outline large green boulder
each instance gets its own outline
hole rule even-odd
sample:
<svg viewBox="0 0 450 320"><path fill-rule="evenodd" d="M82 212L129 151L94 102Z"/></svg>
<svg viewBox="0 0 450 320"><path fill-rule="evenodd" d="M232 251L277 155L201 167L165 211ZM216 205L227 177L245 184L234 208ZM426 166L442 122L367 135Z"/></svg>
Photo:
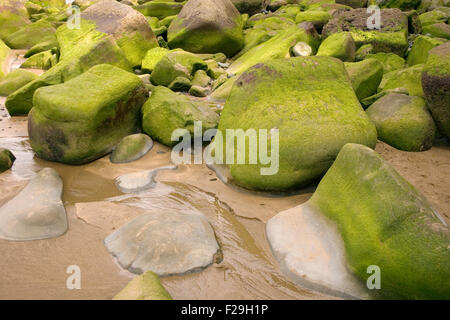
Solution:
<svg viewBox="0 0 450 320"><path fill-rule="evenodd" d="M359 100L361 100L370 96L376 92L381 81L383 76L383 66L378 60L374 59L366 59L360 62L350 63L346 63L345 66L348 73L354 90Z"/></svg>
<svg viewBox="0 0 450 320"><path fill-rule="evenodd" d="M307 10L309 11L300 12L297 14L295 19L296 23L307 22L312 22L316 28L321 29L331 18L331 14L325 11L317 10Z"/></svg>
<svg viewBox="0 0 450 320"><path fill-rule="evenodd" d="M177 77L183 77L190 80L197 70L207 70L208 66L207 63L197 56L188 52L180 50L181 51L176 50L168 53L161 58L155 65L150 78L151 82L155 85L169 86Z"/></svg>
<svg viewBox="0 0 450 320"><path fill-rule="evenodd" d="M10 114L14 115L27 114L33 105L33 94L38 88L61 83L71 79L81 74L97 64L107 63L131 71L132 67L121 49L117 44L112 36L98 31L95 24L89 21L81 19L80 29L69 29L66 24L58 28L57 32L57 36L60 47L60 58L57 64L36 79L8 96L5 104Z"/></svg>
<svg viewBox="0 0 450 320"><path fill-rule="evenodd" d="M442 22L445 23L448 21L449 16L446 12L442 10L437 9L435 10L423 13L419 15L419 19L421 23L422 27Z"/></svg>
<svg viewBox="0 0 450 320"><path fill-rule="evenodd" d="M167 35L169 48L181 48L188 51L196 53L214 53L221 52L229 56L231 56L238 52L244 46L243 23L239 13L230 0L189 0L178 15L169 26Z"/></svg>
<svg viewBox="0 0 450 320"><path fill-rule="evenodd" d="M170 50L165 48L157 47L156 47L147 51L142 61L141 69L142 71L151 73L154 69L157 64L164 56L170 52Z"/></svg>
<svg viewBox="0 0 450 320"><path fill-rule="evenodd" d="M295 46L299 42L304 42L311 46L314 54L317 49L319 41L315 30L306 29L298 26L292 26L281 32L269 40L251 49L233 62L227 70L228 73L233 74L240 74L256 64L265 62L279 58L289 57L291 48Z"/></svg>
<svg viewBox="0 0 450 320"><path fill-rule="evenodd" d="M218 114L205 102L199 102L191 100L188 96L178 94L163 86L158 86L152 92L151 96L144 105L142 109L143 116L142 125L144 131L154 139L168 146L173 146L179 142L172 140L172 133L177 129L187 129L193 137L194 134L194 121L201 121L202 129L204 132L208 129L216 128L219 120Z"/></svg>
<svg viewBox="0 0 450 320"><path fill-rule="evenodd" d="M368 266L377 266L381 273L381 288L371 292L382 298L407 299L447 299L450 295L450 233L449 229L423 196L374 151L364 146L355 144L347 144L341 150L334 163L324 176L308 204L325 217L335 224L343 240L349 269L364 283L369 279Z"/></svg>
<svg viewBox="0 0 450 320"><path fill-rule="evenodd" d="M169 16L177 15L183 7L183 3L172 1L165 1L155 0L153 1L149 1L139 5L132 7L136 10L142 13L143 15L151 17L156 17L159 19L163 19Z"/></svg>
<svg viewBox="0 0 450 320"><path fill-rule="evenodd" d="M81 18L91 21L95 23L98 31L108 34L113 36L118 45L122 50L127 58L133 66L139 66L147 51L152 48L158 46L157 41L146 19L142 14L128 6L113 0L104 0L94 4L81 13Z"/></svg>
<svg viewBox="0 0 450 320"><path fill-rule="evenodd" d="M381 82L378 89L379 92L385 91L398 88L402 88L407 90L410 95L424 97L424 93L422 88L421 79L424 64L418 64L411 67L397 70L389 72L384 74Z"/></svg>
<svg viewBox="0 0 450 320"><path fill-rule="evenodd" d="M382 63L383 67L383 73L387 73L396 70L401 69L405 67L405 59L393 53L388 53L380 52L378 53L370 54L366 55L365 59L375 59Z"/></svg>
<svg viewBox="0 0 450 320"><path fill-rule="evenodd" d="M321 44L317 52L317 56L328 56L337 58L343 61L347 61L351 62L355 60L355 43L352 36L349 32L339 32L331 35L324 40Z"/></svg>
<svg viewBox="0 0 450 320"><path fill-rule="evenodd" d="M9 73L4 77L0 79L0 96L7 96L25 85L30 82L34 80L39 77L35 73L25 70L21 69L17 69Z"/></svg>
<svg viewBox="0 0 450 320"><path fill-rule="evenodd" d="M0 3L0 39L5 40L8 36L26 25L31 23L28 17L26 9L23 5L23 1L19 0L3 0Z"/></svg>
<svg viewBox="0 0 450 320"><path fill-rule="evenodd" d="M398 8L404 11L417 8L418 5L420 4L421 0L380 0L376 3L382 8Z"/></svg>
<svg viewBox="0 0 450 320"><path fill-rule="evenodd" d="M374 147L376 142L376 130L361 107L354 92L343 63L337 59L329 57L294 57L296 58L278 59L257 64L242 74L235 82L222 112L218 128L224 138L223 148L229 143L235 154L249 156L249 145L254 152L258 144L257 137L261 135L261 140L265 140L261 129L266 133L267 141L260 142L258 150L266 151L264 143L267 143L267 149L271 150L272 164L267 164L266 159L260 159L253 164L248 161L243 164L236 161L232 163L216 157L216 163L224 163L229 165L232 180L237 184L250 189L279 191L302 187L321 177L332 164L341 147L347 142L355 142ZM233 143L234 139L227 142L226 133L228 129L254 130L255 138L244 145ZM221 148L217 135L212 145L216 151ZM279 140L274 135L277 128ZM228 157L224 149L223 154Z"/></svg>
<svg viewBox="0 0 450 320"><path fill-rule="evenodd" d="M28 58L38 53L50 50L56 50L59 46L59 45L56 38L54 39L53 39L41 42L38 43L29 49L24 55L25 58Z"/></svg>
<svg viewBox="0 0 450 320"><path fill-rule="evenodd" d="M0 79L4 76L8 73L9 73L12 60L15 59L15 55L9 47L0 39Z"/></svg>
<svg viewBox="0 0 450 320"><path fill-rule="evenodd" d="M412 47L409 53L406 61L410 66L418 64L424 64L427 60L429 50L447 41L444 39L427 37L427 36L420 35L415 39Z"/></svg>
<svg viewBox="0 0 450 320"><path fill-rule="evenodd" d="M442 38L449 40L450 40L450 27L448 24L444 23L435 23L437 24L428 25L424 27L422 32L424 35L428 35L433 37Z"/></svg>
<svg viewBox="0 0 450 320"><path fill-rule="evenodd" d="M423 151L431 148L435 136L436 128L425 101L422 97L410 96L404 94L390 93L379 99L366 110L366 112L371 120L376 126L379 139L398 149L406 151Z"/></svg>
<svg viewBox="0 0 450 320"><path fill-rule="evenodd" d="M38 43L45 41L55 41L55 29L51 23L45 20L40 20L30 24L25 25L15 32L11 34L5 38L5 43L10 47L14 49L26 49L30 48Z"/></svg>
<svg viewBox="0 0 450 320"><path fill-rule="evenodd" d="M323 35L328 36L334 33L339 32L346 31L350 32L356 44L357 48L365 44L371 44L376 52L392 52L397 54L403 56L408 47L408 19L407 15L398 9L381 9L380 13L382 22L379 30L375 29L368 29L368 20L372 13L365 8L359 8L349 11L341 10L334 13L332 18L324 27L322 31Z"/></svg>
<svg viewBox="0 0 450 320"><path fill-rule="evenodd" d="M41 69L46 70L50 69L53 65L57 63L56 59L56 55L51 51L53 50L48 50L36 54L27 59L24 63L21 64L20 68Z"/></svg>
<svg viewBox="0 0 450 320"><path fill-rule="evenodd" d="M118 294L114 296L113 300L172 300L172 297L170 295L162 285L159 279L158 275L151 271L147 271L142 274L136 277L127 284Z"/></svg>
<svg viewBox="0 0 450 320"><path fill-rule="evenodd" d="M82 164L96 159L111 151L116 144L124 137L137 132L140 127L140 111L147 95L145 87L139 77L114 66L104 64L93 67L81 75L62 84L39 88L34 95L34 105L28 116L28 130L31 146L36 154L43 159L70 164Z"/></svg>
<svg viewBox="0 0 450 320"><path fill-rule="evenodd" d="M450 54L450 41L443 44L430 50L428 58L424 68L421 81L422 81L423 90L433 117L441 133L450 139Z"/></svg>
<svg viewBox="0 0 450 320"><path fill-rule="evenodd" d="M11 168L16 158L15 157L11 152L10 150L4 148L0 148L0 173L1 173Z"/></svg>

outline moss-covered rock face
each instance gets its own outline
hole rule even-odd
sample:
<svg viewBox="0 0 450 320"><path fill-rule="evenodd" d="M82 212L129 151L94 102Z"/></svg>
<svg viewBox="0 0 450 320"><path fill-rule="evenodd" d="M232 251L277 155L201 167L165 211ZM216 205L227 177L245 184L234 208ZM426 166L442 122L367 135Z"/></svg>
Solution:
<svg viewBox="0 0 450 320"><path fill-rule="evenodd" d="M427 60L428 55L428 51L437 46L445 42L445 39L433 38L421 35L414 40L414 43L408 55L407 60L408 65L424 64Z"/></svg>
<svg viewBox="0 0 450 320"><path fill-rule="evenodd" d="M4 148L0 148L0 173L1 173L11 168L16 158L15 157L9 150Z"/></svg>
<svg viewBox="0 0 450 320"><path fill-rule="evenodd" d="M112 35L116 41L118 45L123 51L126 57L133 66L139 66L147 51L152 48L158 46L157 41L145 17L140 13L128 6L112 0L104 0L94 4L81 13L81 18L95 23L98 31Z"/></svg>
<svg viewBox="0 0 450 320"><path fill-rule="evenodd" d="M339 32L333 34L325 39L321 44L317 52L317 56L328 56L337 58L343 61L350 61L350 62L355 60L355 43L350 33L346 32Z"/></svg>
<svg viewBox="0 0 450 320"><path fill-rule="evenodd" d="M361 107L353 90L342 62L337 59L329 57L297 57L285 59L279 59L256 65L241 75L234 84L221 116L218 129L226 136L226 129L255 129L259 136L259 129L265 129L270 132L277 127L279 131L279 170L273 175L262 175L260 169L270 167L260 162L256 164L230 164L230 171L234 182L249 189L268 190L286 190L305 186L320 177L329 168L340 149L346 142L355 142L374 147L376 140L376 130ZM268 150L272 142L269 134ZM247 156L249 148L248 143L245 148ZM239 146L234 145L236 152Z"/></svg>
<svg viewBox="0 0 450 320"><path fill-rule="evenodd" d="M301 41L306 43L311 46L314 54L317 49L319 41L315 30L307 30L301 27L296 26L292 26L278 34L269 40L253 48L234 61L227 70L228 73L233 74L240 74L256 64L266 62L274 59L288 57L290 56L290 49Z"/></svg>
<svg viewBox="0 0 450 320"><path fill-rule="evenodd" d="M53 54L52 50L46 50L48 51L41 52L34 55L27 59L21 66L21 68L42 69L47 70L51 68L53 62L56 62L56 55Z"/></svg>
<svg viewBox="0 0 450 320"><path fill-rule="evenodd" d="M436 10L431 11L423 13L419 15L419 19L421 23L422 27L423 27L437 23L441 23L441 22L445 23L448 21L449 15L443 10L436 9Z"/></svg>
<svg viewBox="0 0 450 320"><path fill-rule="evenodd" d="M36 91L34 97L34 106L29 115L28 131L31 145L35 153L40 157L47 160L71 164L82 164L96 159L108 153L122 138L139 130L140 124L140 110L147 96L146 90L141 80L133 74L111 65L102 64L94 67L81 75L62 84L41 88Z"/></svg>
<svg viewBox="0 0 450 320"><path fill-rule="evenodd" d="M189 0L169 27L168 32L168 45L172 48L181 48L188 51L196 53L213 53L222 52L228 56L232 56L236 53L244 46L243 25L240 14L234 6L229 0Z"/></svg>
<svg viewBox="0 0 450 320"><path fill-rule="evenodd" d="M57 36L60 47L60 58L58 63L53 67L33 81L8 96L8 98L5 104L10 114L14 115L27 114L33 105L33 95L36 90L41 87L62 83L75 77L88 70L94 65L105 63L119 67L125 70L132 70L132 66L125 56L123 52L111 35L97 31L95 24L86 20L81 19L80 29L69 29L66 24L58 28L57 32Z"/></svg>
<svg viewBox="0 0 450 320"><path fill-rule="evenodd" d="M450 40L450 27L448 24L444 23L435 23L437 24L428 25L424 27L422 33L426 35L429 35L433 37L442 38L449 40Z"/></svg>
<svg viewBox="0 0 450 320"><path fill-rule="evenodd" d="M9 74L10 65L15 56L11 49L1 40L0 41L0 78L4 77L8 72Z"/></svg>
<svg viewBox="0 0 450 320"><path fill-rule="evenodd" d="M296 15L295 19L296 23L307 22L312 22L316 28L320 29L331 19L331 15L327 12L326 11L314 10L307 10L309 11L300 12Z"/></svg>
<svg viewBox="0 0 450 320"><path fill-rule="evenodd" d="M348 262L352 271L364 282L368 279L367 268L372 265L378 266L381 271L382 282L381 289L375 291L383 298L418 299L444 299L450 295L450 252L448 248L450 244L450 231L437 216L425 199L385 161L374 151L362 145L348 144L343 147L332 166L321 181L309 203L337 225L345 245Z"/></svg>
<svg viewBox="0 0 450 320"><path fill-rule="evenodd" d="M369 117L376 127L379 139L398 149L406 151L423 151L431 148L435 135L436 128L425 101L423 98L394 93L391 93L379 99L366 110Z"/></svg>
<svg viewBox="0 0 450 320"><path fill-rule="evenodd" d="M185 51L177 50L168 53L161 58L155 66L150 78L152 83L155 85L169 86L177 77L183 77L190 80L197 70L208 70L208 64L200 58L193 54Z"/></svg>
<svg viewBox="0 0 450 320"><path fill-rule="evenodd" d="M148 2L132 7L138 11L142 13L143 15L151 17L155 17L159 19L163 19L169 16L177 15L183 7L183 3L172 1L148 1Z"/></svg>
<svg viewBox="0 0 450 320"><path fill-rule="evenodd" d="M366 0L336 0L336 3L346 5L352 8L363 8L367 7L368 1Z"/></svg>
<svg viewBox="0 0 450 320"><path fill-rule="evenodd" d="M40 42L47 41L55 41L55 29L51 23L45 20L39 20L39 21L26 25L21 28L7 37L5 39L5 43L10 47L14 49L26 49L30 48Z"/></svg>
<svg viewBox="0 0 450 320"><path fill-rule="evenodd" d="M450 65L450 42L447 42L437 47L436 47L429 51L429 56L422 75L422 84L424 93L433 117L441 133L448 138L450 138Z"/></svg>
<svg viewBox="0 0 450 320"><path fill-rule="evenodd" d="M151 73L155 67L158 62L168 53L171 51L167 49L159 47L156 47L149 50L148 50L142 61L142 64L141 69L142 71Z"/></svg>
<svg viewBox="0 0 450 320"><path fill-rule="evenodd" d="M165 87L157 86L153 91L150 97L142 108L143 118L142 124L144 131L154 139L168 146L172 146L178 143L178 141L172 141L171 137L174 130L179 129L187 129L194 136L194 121L202 121L202 129L205 130L217 127L219 116L207 103L197 102L192 101L189 97L177 94Z"/></svg>
<svg viewBox="0 0 450 320"><path fill-rule="evenodd" d="M4 77L0 79L0 96L7 96L25 85L30 82L34 80L38 77L35 73L25 70L21 69L17 69L9 73Z"/></svg>
<svg viewBox="0 0 450 320"><path fill-rule="evenodd" d="M127 284L112 300L172 300L172 297L170 295L162 285L157 275L151 271L146 271L141 275L136 277Z"/></svg>
<svg viewBox="0 0 450 320"><path fill-rule="evenodd" d="M28 58L38 53L50 50L55 50L59 47L58 43L56 39L57 38L41 42L38 43L29 49L24 55L25 58Z"/></svg>
<svg viewBox="0 0 450 320"><path fill-rule="evenodd" d="M29 19L25 8L20 0L14 1L10 0L9 1L0 3L0 39L5 39L11 34L15 32L26 25L31 23Z"/></svg>
<svg viewBox="0 0 450 320"><path fill-rule="evenodd" d="M350 32L356 44L357 48L365 44L371 44L376 52L392 52L397 54L403 56L408 46L408 16L398 9L381 9L382 24L380 30L370 30L367 26L367 20L371 14L367 12L366 7L349 11L339 11L334 14L332 19L324 26L322 34L327 36L337 32L346 31Z"/></svg>
<svg viewBox="0 0 450 320"><path fill-rule="evenodd" d="M361 100L370 96L376 92L381 81L383 76L383 67L381 63L375 59L367 59L360 62L352 63L346 63L345 66L348 73L354 90L359 100Z"/></svg>
<svg viewBox="0 0 450 320"><path fill-rule="evenodd" d="M382 8L398 8L404 11L413 9L417 8L421 1L422 0L382 0L376 3Z"/></svg>
<svg viewBox="0 0 450 320"><path fill-rule="evenodd" d="M356 51L355 56L355 60L358 61L364 60L369 54L373 54L374 53L374 49L372 45L370 44L366 44L364 45L363 45Z"/></svg>
<svg viewBox="0 0 450 320"><path fill-rule="evenodd" d="M411 67L397 70L389 72L384 74L381 82L378 89L379 92L398 88L402 88L407 90L409 95L424 97L421 81L421 77L424 65L422 64L418 64Z"/></svg>
<svg viewBox="0 0 450 320"><path fill-rule="evenodd" d="M111 162L116 163L126 163L131 162L137 160L142 157L148 152L150 151L153 146L153 142L151 138L147 135L139 133L137 134L129 135L122 139L112 152L110 158Z"/></svg>
<svg viewBox="0 0 450 320"><path fill-rule="evenodd" d="M382 63L383 67L383 73L387 73L396 70L401 69L405 67L405 59L393 53L387 53L379 52L381 53L370 54L366 55L366 59L375 59Z"/></svg>
<svg viewBox="0 0 450 320"><path fill-rule="evenodd" d="M262 10L265 1L263 0L231 0L231 1L236 8L237 8L240 13L246 13L250 15L256 14Z"/></svg>

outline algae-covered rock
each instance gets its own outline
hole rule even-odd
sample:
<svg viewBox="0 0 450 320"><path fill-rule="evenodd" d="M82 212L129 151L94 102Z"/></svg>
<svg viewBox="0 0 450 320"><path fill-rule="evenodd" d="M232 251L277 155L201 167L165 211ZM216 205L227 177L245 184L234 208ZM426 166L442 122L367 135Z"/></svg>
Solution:
<svg viewBox="0 0 450 320"><path fill-rule="evenodd" d="M331 14L325 11L317 10L307 10L309 11L300 12L296 15L295 19L296 23L307 22L312 22L316 28L321 29L331 18Z"/></svg>
<svg viewBox="0 0 450 320"><path fill-rule="evenodd" d="M376 3L382 8L398 8L402 10L403 11L407 10L414 9L420 4L421 0L382 0Z"/></svg>
<svg viewBox="0 0 450 320"><path fill-rule="evenodd" d="M190 80L187 78L183 76L179 77L177 77L169 84L168 88L176 92L188 92L192 85Z"/></svg>
<svg viewBox="0 0 450 320"><path fill-rule="evenodd" d="M382 63L383 67L383 73L387 73L396 70L404 68L405 64L405 59L393 53L388 53L380 52L378 53L370 54L366 55L366 59L375 59Z"/></svg>
<svg viewBox="0 0 450 320"><path fill-rule="evenodd" d="M51 23L45 20L41 20L24 26L15 32L11 34L5 38L5 43L10 47L14 49L26 49L30 48L38 43L45 41L55 41L55 29Z"/></svg>
<svg viewBox="0 0 450 320"><path fill-rule="evenodd" d="M414 43L408 55L407 60L408 65L424 64L427 60L428 55L428 51L437 46L445 42L445 39L433 38L421 35L414 40Z"/></svg>
<svg viewBox="0 0 450 320"><path fill-rule="evenodd" d="M233 77L228 79L224 82L224 83L217 87L210 96L211 100L221 101L225 101L228 97L231 91L232 87L234 83L238 77Z"/></svg>
<svg viewBox="0 0 450 320"><path fill-rule="evenodd" d="M196 85L192 85L189 90L189 94L196 97L206 97L209 93L210 92L209 88L203 87Z"/></svg>
<svg viewBox="0 0 450 320"><path fill-rule="evenodd" d="M344 242L347 260L350 269L364 284L371 275L368 271L368 266L377 266L381 273L381 288L371 293L384 298L411 299L444 299L450 295L450 252L448 248L450 244L450 232L440 216L435 213L425 198L421 195L384 160L374 151L364 146L355 144L347 144L342 148L334 163L323 178L308 204L336 225Z"/></svg>
<svg viewBox="0 0 450 320"><path fill-rule="evenodd" d="M265 0L231 0L231 1L236 8L237 8L240 13L246 13L250 15L256 14L256 13L260 12L265 4Z"/></svg>
<svg viewBox="0 0 450 320"><path fill-rule="evenodd" d="M334 33L339 32L346 31L350 32L356 44L356 48L366 44L371 44L376 52L392 52L397 54L403 56L408 46L408 16L398 9L381 9L380 14L382 18L382 23L379 30L375 29L373 30L368 28L368 18L373 14L365 8L361 8L348 11L341 10L335 13L330 21L323 28L322 34L328 36Z"/></svg>
<svg viewBox="0 0 450 320"><path fill-rule="evenodd" d="M213 263L220 249L215 237L213 229L204 215L200 212L188 213L177 211L160 210L143 214L139 216L120 228L105 239L105 244L108 250L117 260L122 267L133 273L139 274L149 270L160 276L179 275L200 271Z"/></svg>
<svg viewBox="0 0 450 320"><path fill-rule="evenodd" d="M278 146L280 151L273 156L272 163L257 161L255 165L248 162L240 164L235 160L233 164L222 162L229 165L231 175L234 182L249 189L270 190L284 190L302 187L319 178L329 167L342 146L348 142L357 142L374 147L376 140L376 129L362 109L354 92L342 62L337 59L329 57L294 57L296 58L278 59L256 65L245 72L236 80L222 112L218 128L225 140L224 148L227 142L225 131L229 129L255 130L255 141L249 143L254 147L260 130L266 130L267 147L273 154ZM249 155L249 144L244 145L234 145L235 154ZM279 144L274 135L278 128ZM217 149L216 145L217 136L212 145Z"/></svg>
<svg viewBox="0 0 450 320"><path fill-rule="evenodd" d="M142 13L143 15L151 17L155 17L159 19L163 19L169 16L177 15L183 7L183 3L178 2L174 1L148 1L148 2L132 7L138 11Z"/></svg>
<svg viewBox="0 0 450 320"><path fill-rule="evenodd" d="M21 69L17 69L9 73L4 77L0 79L0 96L7 96L25 85L30 82L34 80L38 77L35 73L25 70Z"/></svg>
<svg viewBox="0 0 450 320"><path fill-rule="evenodd" d="M211 81L211 79L205 71L206 70L199 70L195 72L192 82L192 85L196 85L201 87L205 87L208 86Z"/></svg>
<svg viewBox="0 0 450 320"><path fill-rule="evenodd" d="M321 44L317 52L317 56L328 56L337 58L343 61L347 61L351 62L355 60L355 43L350 33L346 32L339 32L331 35L324 40Z"/></svg>
<svg viewBox="0 0 450 320"><path fill-rule="evenodd" d="M430 50L428 58L424 68L421 81L424 93L433 117L441 133L450 139L450 54L450 41L443 44Z"/></svg>
<svg viewBox="0 0 450 320"><path fill-rule="evenodd" d="M50 50L55 50L59 45L56 39L57 38L41 42L38 43L29 49L24 55L25 58L28 58L38 53Z"/></svg>
<svg viewBox="0 0 450 320"><path fill-rule="evenodd" d="M444 23L435 23L437 24L428 25L424 27L422 32L424 35L428 35L433 37L442 38L449 40L450 40L450 27L448 24Z"/></svg>
<svg viewBox="0 0 450 320"><path fill-rule="evenodd" d="M116 163L126 163L131 162L137 160L142 157L148 152L150 151L153 146L153 141L149 136L144 134L139 133L124 137L115 148L111 154L110 158L111 162Z"/></svg>
<svg viewBox="0 0 450 320"><path fill-rule="evenodd" d="M15 55L9 47L0 39L0 79L4 76L9 73L12 60L15 58Z"/></svg>
<svg viewBox="0 0 450 320"><path fill-rule="evenodd" d="M127 284L118 294L114 296L113 300L172 300L172 297L170 295L162 285L157 275L151 271L147 271L141 275L136 277Z"/></svg>
<svg viewBox="0 0 450 320"><path fill-rule="evenodd" d="M445 23L448 21L449 16L446 12L442 10L437 9L435 10L423 13L419 15L419 19L421 23L422 27L442 22Z"/></svg>
<svg viewBox="0 0 450 320"><path fill-rule="evenodd" d="M150 49L158 46L156 38L147 22L146 18L140 13L128 6L112 0L103 0L94 4L82 12L81 18L91 21L95 23L98 31L108 34L113 36L118 45L122 50L127 58L133 66L139 66L147 51Z"/></svg>
<svg viewBox="0 0 450 320"><path fill-rule="evenodd" d="M411 67L397 70L389 72L384 74L381 82L378 89L379 92L388 90L392 89L401 88L406 89L410 95L424 97L421 81L421 75L423 70L424 64L418 64Z"/></svg>
<svg viewBox="0 0 450 320"><path fill-rule="evenodd" d="M345 65L351 81L354 90L359 100L361 100L370 96L376 92L381 81L383 76L383 66L378 60L374 59L367 59L362 61L353 63L348 63Z"/></svg>
<svg viewBox="0 0 450 320"><path fill-rule="evenodd" d="M228 56L232 56L242 48L244 44L244 39L242 30L243 24L239 13L230 0L189 0L169 27L167 36L169 48L181 48L188 51L196 53L213 53L222 52Z"/></svg>
<svg viewBox="0 0 450 320"><path fill-rule="evenodd" d="M140 124L140 110L146 98L147 92L141 80L136 75L110 65L102 64L94 67L81 75L62 84L39 88L34 94L34 106L29 115L28 130L31 146L36 154L43 159L71 164L82 164L96 159L111 151L116 144L124 137L138 131Z"/></svg>
<svg viewBox="0 0 450 320"><path fill-rule="evenodd" d="M395 93L391 93L379 99L366 110L366 112L371 120L377 128L378 138L379 139L398 149L406 151L423 151L431 148L435 135L436 128L425 101L424 98Z"/></svg>
<svg viewBox="0 0 450 320"><path fill-rule="evenodd" d="M23 5L22 1L18 0L14 1L9 0L8 2L4 2L0 3L0 39L5 39L11 34L23 27L31 23L28 17L26 10Z"/></svg>
<svg viewBox="0 0 450 320"><path fill-rule="evenodd" d="M355 60L358 61L364 60L369 54L373 54L374 53L374 49L372 45L371 44L367 44L363 45L355 51Z"/></svg>
<svg viewBox="0 0 450 320"><path fill-rule="evenodd" d="M67 25L60 26L57 31L57 36L60 47L60 55L59 62L54 66L36 79L8 96L5 104L10 114L14 115L27 114L33 105L33 96L35 91L41 87L58 84L69 80L79 75L88 70L93 66L100 64L105 63L119 67L125 70L132 70L132 66L125 56L123 52L111 35L97 31L95 23L82 19L80 25L80 29L69 29Z"/></svg>
<svg viewBox="0 0 450 320"><path fill-rule="evenodd" d="M200 58L193 54L185 51L172 51L163 56L156 64L150 78L152 83L155 85L169 86L177 77L184 77L190 80L197 70L207 70L208 68L207 63Z"/></svg>
<svg viewBox="0 0 450 320"><path fill-rule="evenodd" d="M194 132L194 121L202 121L202 131L216 127L219 119L218 114L206 103L195 103L186 96L180 95L173 92L169 89L158 85L154 90L142 109L143 117L142 126L145 132L154 139L168 146L172 146L178 143L177 141L172 141L172 134L175 129L187 129L193 136Z"/></svg>
<svg viewBox="0 0 450 320"><path fill-rule="evenodd" d="M59 236L66 232L68 226L65 208L61 200L63 187L63 183L58 173L53 168L44 168L31 180L23 190L12 199L0 208L0 239L20 241L51 238Z"/></svg>
<svg viewBox="0 0 450 320"><path fill-rule="evenodd" d="M7 149L3 148L0 148L0 173L1 173L11 168L16 158L15 157L12 153L12 152Z"/></svg>
<svg viewBox="0 0 450 320"><path fill-rule="evenodd" d="M55 58L53 52L52 54L52 50L47 50L49 51L44 51L36 54L27 59L20 67L22 68L41 69L47 70L50 69Z"/></svg>
<svg viewBox="0 0 450 320"><path fill-rule="evenodd" d="M230 74L240 74L254 65L259 63L263 63L278 58L289 57L291 48L301 41L310 45L314 53L316 52L318 45L317 33L314 31L305 30L304 28L296 26L292 26L281 32L269 40L253 48L234 61L226 71Z"/></svg>
<svg viewBox="0 0 450 320"><path fill-rule="evenodd" d="M170 52L167 48L156 47L149 50L148 50L142 61L141 69L145 72L152 72L156 65L166 54Z"/></svg>

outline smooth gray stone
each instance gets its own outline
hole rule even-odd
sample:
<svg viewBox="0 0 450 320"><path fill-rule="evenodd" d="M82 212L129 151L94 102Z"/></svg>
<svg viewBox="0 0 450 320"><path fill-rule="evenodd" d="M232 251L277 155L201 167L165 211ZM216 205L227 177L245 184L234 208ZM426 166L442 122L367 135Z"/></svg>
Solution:
<svg viewBox="0 0 450 320"><path fill-rule="evenodd" d="M105 245L111 254L116 257L121 266L133 273L140 274L146 271L152 271L160 276L179 275L199 271L213 263L219 248L213 229L202 213L185 213L178 211L161 210L141 215L120 228L105 239Z"/></svg>
<svg viewBox="0 0 450 320"><path fill-rule="evenodd" d="M167 166L163 167L157 168L154 169L136 172L118 176L115 180L116 187L123 193L134 193L146 190L152 188L156 183L155 178L158 172L162 170L174 170L178 167L174 166Z"/></svg>
<svg viewBox="0 0 450 320"><path fill-rule="evenodd" d="M61 199L63 187L63 183L58 173L53 168L44 168L33 178L21 192L3 206L0 210L0 238L7 240L31 240L51 238L59 236L66 232L68 226L67 221L66 212Z"/></svg>

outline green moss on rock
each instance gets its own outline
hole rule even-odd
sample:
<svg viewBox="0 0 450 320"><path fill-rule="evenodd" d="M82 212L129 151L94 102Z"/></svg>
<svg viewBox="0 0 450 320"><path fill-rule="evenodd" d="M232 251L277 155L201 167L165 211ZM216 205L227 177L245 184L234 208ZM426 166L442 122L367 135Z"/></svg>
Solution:
<svg viewBox="0 0 450 320"><path fill-rule="evenodd" d="M113 300L172 300L172 297L170 295L162 285L157 275L151 271L146 271L141 275L136 277L132 280L115 296L114 296Z"/></svg>
<svg viewBox="0 0 450 320"><path fill-rule="evenodd" d="M0 148L0 173L1 173L11 168L16 158L15 157L9 150L4 148Z"/></svg>
<svg viewBox="0 0 450 320"><path fill-rule="evenodd" d="M401 69L405 67L405 59L393 53L389 53L379 52L381 53L370 54L366 55L366 59L375 59L382 63L383 67L383 73L387 73L396 70Z"/></svg>
<svg viewBox="0 0 450 320"><path fill-rule="evenodd" d="M147 52L142 61L142 64L141 69L145 72L152 72L156 65L166 54L170 52L171 51L165 48L157 47L149 50Z"/></svg>
<svg viewBox="0 0 450 320"><path fill-rule="evenodd" d="M47 41L51 41L56 42L55 29L51 23L45 20L41 20L24 26L15 32L11 34L5 38L5 43L10 47L14 49L28 49L41 42Z"/></svg>
<svg viewBox="0 0 450 320"><path fill-rule="evenodd" d="M21 69L17 69L9 73L4 77L0 79L0 96L7 96L25 85L30 82L34 80L38 77L35 73L25 70Z"/></svg>
<svg viewBox="0 0 450 320"><path fill-rule="evenodd" d="M407 60L408 65L424 64L427 60L428 55L428 51L437 46L445 42L445 39L433 38L421 35L414 40L414 43L408 55Z"/></svg>
<svg viewBox="0 0 450 320"><path fill-rule="evenodd" d="M376 92L381 81L383 76L383 66L378 60L374 59L367 59L360 62L352 63L346 63L345 65L351 81L354 90L359 100L361 100L370 96Z"/></svg>
<svg viewBox="0 0 450 320"><path fill-rule="evenodd" d="M317 52L317 56L328 56L337 58L343 61L347 61L351 62L355 60L355 52L356 48L355 43L350 33L346 32L340 32L331 35L324 40L321 44Z"/></svg>
<svg viewBox="0 0 450 320"><path fill-rule="evenodd" d="M424 95L421 82L421 78L424 65L422 64L418 64L411 67L397 70L385 73L379 87L378 91L385 91L391 89L399 88L403 88L407 90L410 95L424 97Z"/></svg>

